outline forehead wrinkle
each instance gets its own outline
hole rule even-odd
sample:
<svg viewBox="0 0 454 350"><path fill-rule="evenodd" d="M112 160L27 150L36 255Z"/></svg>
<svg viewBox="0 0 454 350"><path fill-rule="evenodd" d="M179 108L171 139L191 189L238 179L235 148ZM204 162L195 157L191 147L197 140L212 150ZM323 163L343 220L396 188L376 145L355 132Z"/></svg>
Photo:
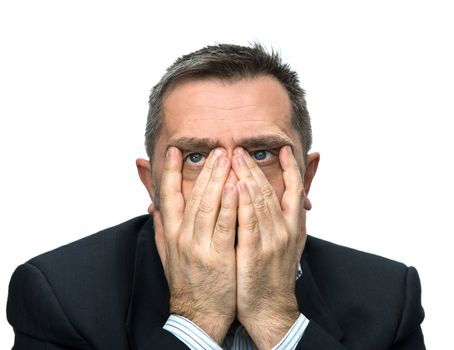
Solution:
<svg viewBox="0 0 454 350"><path fill-rule="evenodd" d="M201 103L199 104L195 104L196 107L206 110L211 110L230 111L234 111L244 109L254 108L257 107L255 104L241 105L235 105L227 106L217 105L205 103Z"/></svg>

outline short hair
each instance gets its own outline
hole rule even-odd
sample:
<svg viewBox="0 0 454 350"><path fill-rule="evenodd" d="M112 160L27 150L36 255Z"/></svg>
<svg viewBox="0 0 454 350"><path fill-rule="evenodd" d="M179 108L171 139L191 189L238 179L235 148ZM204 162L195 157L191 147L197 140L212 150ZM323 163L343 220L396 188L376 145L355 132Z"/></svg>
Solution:
<svg viewBox="0 0 454 350"><path fill-rule="evenodd" d="M301 139L305 163L312 141L312 134L309 114L306 106L305 93L300 85L297 73L291 69L289 65L283 62L279 54L273 50L269 53L260 43L255 43L250 46L242 46L230 44L220 44L208 46L194 52L184 55L176 60L166 71L159 82L152 89L149 100L149 107L145 135L145 145L148 157L152 160L155 145L161 131L163 123L162 116L162 104L167 91L173 86L181 82L194 79L217 79L231 81L262 76L270 76L276 78L286 90L290 99L292 108L292 124L298 132Z"/></svg>

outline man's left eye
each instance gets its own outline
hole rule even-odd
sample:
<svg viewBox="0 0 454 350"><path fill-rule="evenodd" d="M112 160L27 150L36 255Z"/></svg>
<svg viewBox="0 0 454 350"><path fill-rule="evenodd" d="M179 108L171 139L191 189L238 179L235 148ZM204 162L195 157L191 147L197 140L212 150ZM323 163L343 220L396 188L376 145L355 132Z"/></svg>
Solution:
<svg viewBox="0 0 454 350"><path fill-rule="evenodd" d="M273 155L270 151L264 150L257 150L259 151L254 151L251 153L251 157L255 160L259 162L262 162L270 159Z"/></svg>

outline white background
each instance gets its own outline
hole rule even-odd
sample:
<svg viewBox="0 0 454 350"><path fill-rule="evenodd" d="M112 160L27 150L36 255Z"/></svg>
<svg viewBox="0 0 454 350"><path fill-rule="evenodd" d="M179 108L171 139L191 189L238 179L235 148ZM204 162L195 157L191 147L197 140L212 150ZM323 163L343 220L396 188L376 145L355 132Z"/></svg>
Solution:
<svg viewBox="0 0 454 350"><path fill-rule="evenodd" d="M40 253L146 212L148 198L136 174L134 159L144 155L143 138L149 92L169 64L180 55L215 42L247 43L256 40L280 50L285 58L300 75L313 121L314 149L322 153L321 162L311 193L313 210L309 215L309 231L312 235L395 259L417 267L422 281L426 319L423 326L428 349L446 349L451 344L454 285L451 238L454 233L453 216L453 155L454 14L448 1L250 1L146 1L16 1L2 1L0 8L0 167L0 310L0 345L3 350L12 346L13 333L4 316L9 278L17 265Z"/></svg>

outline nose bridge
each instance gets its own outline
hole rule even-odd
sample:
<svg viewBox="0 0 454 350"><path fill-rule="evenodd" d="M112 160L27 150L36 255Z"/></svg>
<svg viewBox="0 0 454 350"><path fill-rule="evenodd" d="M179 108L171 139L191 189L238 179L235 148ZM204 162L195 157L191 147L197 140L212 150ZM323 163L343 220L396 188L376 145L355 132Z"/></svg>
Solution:
<svg viewBox="0 0 454 350"><path fill-rule="evenodd" d="M235 148L239 146L235 140L234 137L235 132L238 133L234 126L230 118L226 118L223 120L218 120L219 131L221 131L215 136L217 140L218 147L221 147L226 153L226 157L232 161L234 153Z"/></svg>
<svg viewBox="0 0 454 350"><path fill-rule="evenodd" d="M226 157L231 161L233 160L234 152L234 151L239 145L230 134L228 131L223 134L222 140L221 137L218 141L219 143L219 147L223 148L226 153Z"/></svg>
<svg viewBox="0 0 454 350"><path fill-rule="evenodd" d="M232 161L233 155L234 147L227 147L229 148L224 148L227 154L226 155L227 158L231 160L229 161Z"/></svg>

